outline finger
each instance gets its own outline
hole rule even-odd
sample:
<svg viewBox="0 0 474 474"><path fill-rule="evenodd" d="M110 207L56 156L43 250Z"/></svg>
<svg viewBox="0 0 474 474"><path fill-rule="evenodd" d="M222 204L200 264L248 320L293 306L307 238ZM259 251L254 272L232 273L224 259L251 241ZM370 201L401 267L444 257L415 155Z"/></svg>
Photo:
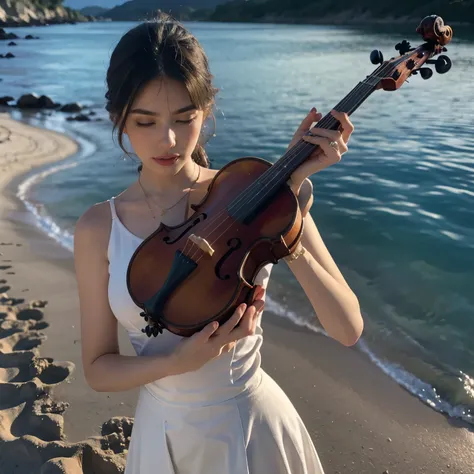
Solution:
<svg viewBox="0 0 474 474"><path fill-rule="evenodd" d="M296 133L297 134L303 134L307 132L313 123L318 121L322 119L322 114L318 113L316 109L316 108L313 107L309 113L303 120L300 125Z"/></svg>
<svg viewBox="0 0 474 474"><path fill-rule="evenodd" d="M254 322L257 311L257 307L253 305L248 307L243 316L238 327L234 328L228 336L229 340L232 341L240 339L254 334L255 330L255 326Z"/></svg>
<svg viewBox="0 0 474 474"><path fill-rule="evenodd" d="M203 343L207 342L215 333L219 327L219 323L217 321L213 321L205 326L202 330L196 333L192 336L190 337L196 339L198 342Z"/></svg>
<svg viewBox="0 0 474 474"><path fill-rule="evenodd" d="M310 131L313 136L319 136L323 137L328 138L332 141L338 141L343 138L342 137L342 133L340 131L336 130L332 130L319 128L317 127L313 127Z"/></svg>
<svg viewBox="0 0 474 474"><path fill-rule="evenodd" d="M254 293L253 301L259 300L263 299L265 293L265 289L260 285L258 285Z"/></svg>
<svg viewBox="0 0 474 474"><path fill-rule="evenodd" d="M243 303L237 307L233 314L220 328L214 335L216 337L223 335L228 335L235 327L241 320L247 308L247 304Z"/></svg>
<svg viewBox="0 0 474 474"><path fill-rule="evenodd" d="M347 144L349 141L352 134L354 130L354 126L350 120L348 114L334 110L332 110L331 113L341 124L341 132L343 140Z"/></svg>
<svg viewBox="0 0 474 474"><path fill-rule="evenodd" d="M307 142L315 145L319 145L323 153L330 161L335 163L341 160L341 155L347 151L347 147L344 142L340 141L336 143L338 143L338 150L330 145L330 139L323 137L316 137L306 136L302 139Z"/></svg>
<svg viewBox="0 0 474 474"><path fill-rule="evenodd" d="M236 345L236 341L233 341L226 344L222 347L222 352L231 352L235 346Z"/></svg>
<svg viewBox="0 0 474 474"><path fill-rule="evenodd" d="M251 305L255 308L256 312L257 313L262 312L265 304L264 300L261 299L255 302Z"/></svg>

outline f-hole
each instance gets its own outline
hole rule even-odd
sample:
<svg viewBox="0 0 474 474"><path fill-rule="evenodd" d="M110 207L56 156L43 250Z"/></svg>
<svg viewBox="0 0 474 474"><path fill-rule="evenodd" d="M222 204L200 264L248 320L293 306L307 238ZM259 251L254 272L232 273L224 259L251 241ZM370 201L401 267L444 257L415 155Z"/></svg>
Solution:
<svg viewBox="0 0 474 474"><path fill-rule="evenodd" d="M221 275L221 269L224 263L229 257L231 254L241 247L242 243L239 238L232 238L226 243L229 249L221 258L216 265L215 269L215 273L218 279L223 280L227 280L231 277L229 274Z"/></svg>
<svg viewBox="0 0 474 474"><path fill-rule="evenodd" d="M205 220L208 216L204 213L197 215L192 221L191 221L187 227L183 229L181 233L174 238L172 239L169 235L163 238L163 241L168 244L173 244L179 240L195 226L199 224L200 222Z"/></svg>

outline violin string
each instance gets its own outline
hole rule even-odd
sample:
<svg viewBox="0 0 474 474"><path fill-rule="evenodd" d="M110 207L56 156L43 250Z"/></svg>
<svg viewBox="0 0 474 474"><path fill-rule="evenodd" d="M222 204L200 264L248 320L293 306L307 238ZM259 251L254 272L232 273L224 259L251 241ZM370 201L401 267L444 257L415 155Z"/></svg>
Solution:
<svg viewBox="0 0 474 474"><path fill-rule="evenodd" d="M352 92L348 94L344 100L339 105L339 107L345 106L347 102L349 102L354 99L358 100L365 95L369 96L374 90L364 91L360 95L360 90L366 86L374 87L377 84L370 84L366 79L377 79L377 83L384 77L379 77L374 75L381 72L386 75L386 71L394 65L390 63L380 67L364 80L360 82ZM280 172L278 171L276 176L263 186L261 186L259 191L256 195L252 195L251 200L254 201L257 196L262 193L266 186L279 177ZM325 127L331 125L331 122L335 122L336 120L333 116L328 115L320 121L318 125L323 123L326 119ZM316 146L306 142L302 141L299 144L308 149ZM299 154L300 148L297 153L289 154L288 157L292 156L288 164L290 164L295 156ZM398 63L406 59L401 57L395 64L398 65ZM351 113L355 110L352 106L349 113ZM237 205L239 199L238 197L236 202L233 206ZM247 202L238 208L241 209ZM241 196L241 200L246 198ZM254 183L249 187L253 187ZM292 151L294 151L293 147ZM278 164L276 164L277 168ZM258 182L257 178L256 182ZM248 202L250 202L249 198Z"/></svg>
<svg viewBox="0 0 474 474"><path fill-rule="evenodd" d="M368 84L372 87L377 84L371 84L365 79L359 83L357 87L340 103L340 107L344 105L355 98L359 99L369 91L364 90L362 94L360 89L364 89ZM293 148L288 156L289 163L291 163L301 150L308 150L317 146L301 141ZM274 177L263 186L262 186L257 194L252 196L252 201L277 179L281 173L279 170ZM239 205L240 201L245 201L236 209L236 213L244 207L251 199L246 200L244 195L240 197L238 197L234 205ZM227 214L224 209L205 226L202 232L206 230L223 215ZM217 225L206 237L208 239L211 234L223 226L230 218L228 215L224 220ZM211 246L225 233L236 223L232 218L232 223L210 244ZM377 72L382 72L386 67L381 67L369 76L368 79L381 79L381 77L373 76ZM195 257L201 249L197 245L193 243L197 248L195 252L191 255L188 256L194 260ZM335 120L333 117L328 115L326 118L327 124L323 125L329 125L331 120ZM202 256L196 260L196 264L202 257ZM275 187L275 184L269 188L271 189ZM321 125L325 120L323 119L320 123ZM390 65L386 65L387 69ZM189 250L191 252L192 245Z"/></svg>
<svg viewBox="0 0 474 474"><path fill-rule="evenodd" d="M369 85L373 86L376 84L368 84L367 79L375 79L379 80L383 77L378 77L376 73L385 73L385 70L389 69L390 64L385 65L381 65L369 76L358 84L354 90L346 96L344 100L338 105L341 107L354 98L358 99L363 95L358 95L362 87ZM302 151L307 142L299 141L290 151L286 158L287 158L290 164L292 159ZM200 232L203 233L220 218L227 214L224 208L206 224ZM188 239L187 240L182 252L184 255L192 250L193 246L196 246L196 252L200 250L199 246ZM249 200L245 202L245 192L242 192L240 196L238 196L233 204L234 206L238 206L240 201L244 200L244 203L236 211L240 210ZM331 120L336 120L331 116L325 116L318 124L322 128L330 124ZM251 198L253 200L257 196L273 181L278 178L278 174L274 177L263 186L261 186L259 192ZM259 186L258 182L261 177L260 175L255 182L251 184L247 190L249 193L252 187ZM193 259L196 253L187 256ZM223 224L228 218L227 216L221 224ZM216 228L220 228L220 223ZM215 230L214 228L211 232ZM308 145L315 146L310 144Z"/></svg>
<svg viewBox="0 0 474 474"><path fill-rule="evenodd" d="M365 90L366 86L374 87L376 85L369 82L370 79L377 79L377 82L384 77L375 76L376 73L386 72L384 71L394 64L389 64L382 66L375 71L367 78L360 82L356 88L338 105L342 106L356 98L359 99L369 92L369 96L374 90ZM296 156L302 151L310 150L311 148L315 148L318 146L302 141L293 147L287 156L288 164L291 164ZM270 186L270 191L276 186L271 184L280 177L282 172L278 171L264 186L261 186L259 192L252 196L252 201ZM251 199L245 199L245 192L235 200L233 205L237 206L236 213L244 207ZM222 216L227 214L223 209L203 228L202 232L206 231L213 224ZM207 239L215 231L222 227L230 218L228 215L224 220L217 225L206 237ZM331 121L336 119L328 114L319 124L323 126L330 125ZM236 223L233 219L231 223L217 238L212 241L211 246ZM188 256L193 259L201 249L193 242L188 251L189 253L195 244L197 248L193 254ZM185 253L189 238L182 252ZM196 261L196 263L203 257L201 256ZM351 114L353 108L348 110ZM361 94L361 89L364 89ZM254 182L250 187L255 184Z"/></svg>

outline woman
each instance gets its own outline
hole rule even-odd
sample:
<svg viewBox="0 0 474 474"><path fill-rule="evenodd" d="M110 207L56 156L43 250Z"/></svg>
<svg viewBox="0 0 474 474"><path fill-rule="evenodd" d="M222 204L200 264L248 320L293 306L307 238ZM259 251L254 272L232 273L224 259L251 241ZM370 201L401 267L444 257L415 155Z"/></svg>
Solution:
<svg viewBox="0 0 474 474"><path fill-rule="evenodd" d="M257 282L260 286L251 305L238 308L230 320L221 326L210 324L190 338L181 338L167 331L157 337L148 337L142 331L144 323L127 290L126 281L127 267L135 248L162 223L177 225L190 215L190 205L201 201L217 171L211 169L201 142L203 124L210 115L216 93L205 54L197 41L182 25L162 14L157 21L144 23L127 32L113 51L107 75L107 109L116 128L121 147L124 134L141 162L138 180L116 197L93 206L82 215L76 226L74 251L81 312L82 353L85 378L94 390L109 392L140 388L125 474L320 474L323 469L310 437L294 407L280 388L260 367L260 347L262 343L261 317L271 265L259 271ZM304 288L328 334L347 346L354 344L361 334L363 325L357 299L346 283L323 243L311 216L307 214L302 244L288 260L293 272ZM290 182L302 208L307 210L312 202L312 191L308 176L340 160L353 129L346 115L334 112L342 127L342 132L313 129L318 136L305 136L310 126L322 116L314 108L301 124L290 146L302 138L321 147L324 153L312 158L292 175ZM119 355L117 320L126 329L138 357Z"/></svg>

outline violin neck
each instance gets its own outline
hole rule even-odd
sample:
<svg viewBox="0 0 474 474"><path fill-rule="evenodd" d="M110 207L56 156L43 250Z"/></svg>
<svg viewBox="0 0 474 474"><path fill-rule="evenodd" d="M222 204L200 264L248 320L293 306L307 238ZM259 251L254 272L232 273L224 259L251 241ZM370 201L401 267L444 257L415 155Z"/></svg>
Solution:
<svg viewBox="0 0 474 474"><path fill-rule="evenodd" d="M266 171L250 186L241 193L228 207L228 213L240 221L244 221L254 215L260 207L266 202L287 182L291 175L319 146L311 144L303 140L300 140L291 148L272 166ZM376 89L381 78L376 75L384 65L380 65L372 74L362 81L343 99L333 108L336 110L351 115ZM337 130L341 124L329 113L317 123L316 127L333 130ZM243 210L242 202L246 203Z"/></svg>
<svg viewBox="0 0 474 474"><path fill-rule="evenodd" d="M319 146L300 140L279 159L268 171L271 180L278 179L280 185L285 183L291 175L308 157L312 155ZM361 82L345 97L334 107L335 110L347 113L349 116L354 113L367 98L375 91L376 87L368 80L369 78ZM340 122L329 113L315 125L315 128L319 128L331 130L338 130L340 126Z"/></svg>

